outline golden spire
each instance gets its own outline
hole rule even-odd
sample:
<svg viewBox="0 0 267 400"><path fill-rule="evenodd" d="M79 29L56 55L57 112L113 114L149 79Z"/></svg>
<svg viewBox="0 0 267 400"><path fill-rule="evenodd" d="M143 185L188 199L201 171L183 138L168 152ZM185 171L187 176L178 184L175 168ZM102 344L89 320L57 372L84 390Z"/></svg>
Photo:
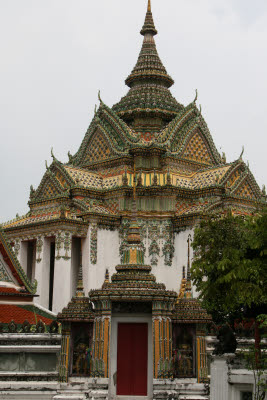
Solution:
<svg viewBox="0 0 267 400"><path fill-rule="evenodd" d="M148 4L147 9L145 20L143 27L140 33L144 36L147 34L152 34L153 36L157 34L157 31L154 24L153 17L151 9L151 0L148 0Z"/></svg>

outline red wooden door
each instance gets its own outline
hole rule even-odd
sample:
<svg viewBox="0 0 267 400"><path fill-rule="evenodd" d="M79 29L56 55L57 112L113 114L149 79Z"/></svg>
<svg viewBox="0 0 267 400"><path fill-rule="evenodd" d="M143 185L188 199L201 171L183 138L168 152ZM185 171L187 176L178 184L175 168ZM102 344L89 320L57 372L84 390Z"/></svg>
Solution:
<svg viewBox="0 0 267 400"><path fill-rule="evenodd" d="M147 396L147 374L148 352L148 325L145 323L118 323L118 336L117 359L117 395L134 396Z"/></svg>

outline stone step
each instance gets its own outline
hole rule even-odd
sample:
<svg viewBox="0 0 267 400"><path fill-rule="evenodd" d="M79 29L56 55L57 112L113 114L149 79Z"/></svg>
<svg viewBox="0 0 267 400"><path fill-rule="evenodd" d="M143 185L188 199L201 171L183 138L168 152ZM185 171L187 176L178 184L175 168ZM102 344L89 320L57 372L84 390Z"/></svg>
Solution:
<svg viewBox="0 0 267 400"><path fill-rule="evenodd" d="M57 395L53 397L53 400L84 400L89 398L91 400L107 400L108 398L108 391L106 390L60 390Z"/></svg>
<svg viewBox="0 0 267 400"><path fill-rule="evenodd" d="M175 392L171 393L170 395L170 393L166 394L167 393L155 394L154 392L153 399L154 400L175 400L179 398L179 400L209 400L209 397L206 395L180 395L179 393Z"/></svg>
<svg viewBox="0 0 267 400"><path fill-rule="evenodd" d="M75 394L64 393L60 394L59 394L53 397L53 400L84 400L86 399L85 394Z"/></svg>
<svg viewBox="0 0 267 400"><path fill-rule="evenodd" d="M183 395L179 397L179 400L209 400L209 397L208 396L204 396L200 395L201 396L196 395L198 396L194 395L193 396L191 395L184 395L183 397Z"/></svg>

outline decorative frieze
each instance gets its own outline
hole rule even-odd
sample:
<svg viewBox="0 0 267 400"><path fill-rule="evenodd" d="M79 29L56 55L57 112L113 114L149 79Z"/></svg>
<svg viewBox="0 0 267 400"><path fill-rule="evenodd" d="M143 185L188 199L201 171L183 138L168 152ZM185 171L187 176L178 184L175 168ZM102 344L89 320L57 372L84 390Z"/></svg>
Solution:
<svg viewBox="0 0 267 400"><path fill-rule="evenodd" d="M140 227L140 232L141 240L146 250L147 247L150 260L150 264L153 266L157 266L161 257L164 257L164 264L171 267L175 249L173 244L174 240L173 226L170 220L159 221L151 220L147 221L138 219L138 223ZM119 232L121 244L120 245L120 251L121 261L128 233L129 225L130 220L124 219L121 224L120 230Z"/></svg>
<svg viewBox="0 0 267 400"><path fill-rule="evenodd" d="M39 263L42 261L42 254L43 246L44 242L42 237L40 236L38 236L36 243L36 262Z"/></svg>
<svg viewBox="0 0 267 400"><path fill-rule="evenodd" d="M63 239L62 237L62 233L63 232L59 231L56 236L55 238L55 242L56 256L55 255L56 260L59 260L61 257L61 251Z"/></svg>
<svg viewBox="0 0 267 400"><path fill-rule="evenodd" d="M20 249L20 241L21 240L17 239L15 241L14 249L13 249L16 256L18 256Z"/></svg>
<svg viewBox="0 0 267 400"><path fill-rule="evenodd" d="M64 248L65 254L62 258L66 260L69 260L71 258L69 254L69 253L71 249L71 236L70 232L65 232L64 243Z"/></svg>
<svg viewBox="0 0 267 400"><path fill-rule="evenodd" d="M98 229L97 224L96 222L93 222L91 226L90 235L90 260L92 264L96 264L97 262L97 233Z"/></svg>

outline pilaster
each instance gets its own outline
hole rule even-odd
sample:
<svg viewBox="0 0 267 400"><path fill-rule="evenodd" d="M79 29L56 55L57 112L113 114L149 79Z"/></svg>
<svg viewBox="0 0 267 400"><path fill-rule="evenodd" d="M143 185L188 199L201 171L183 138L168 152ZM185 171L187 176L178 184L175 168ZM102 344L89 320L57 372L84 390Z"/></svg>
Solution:
<svg viewBox="0 0 267 400"><path fill-rule="evenodd" d="M72 237L70 232L61 231L57 233L55 241L55 254L54 277L53 302L53 312L57 313L61 311L65 307L66 307L72 296L72 270L71 253L72 255L71 245Z"/></svg>
<svg viewBox="0 0 267 400"><path fill-rule="evenodd" d="M38 284L37 287L37 294L39 297L34 298L34 302L35 302L48 309L49 305L49 300L50 266L50 239L43 237L39 236L37 239L36 250L36 259L35 274L35 278Z"/></svg>
<svg viewBox="0 0 267 400"><path fill-rule="evenodd" d="M61 349L60 357L59 370L59 378L60 382L66 382L68 381L69 369L70 349L70 339L71 333L70 324L66 324L63 328L62 332Z"/></svg>
<svg viewBox="0 0 267 400"><path fill-rule="evenodd" d="M172 350L172 324L171 319L169 316L168 304L161 304L161 302L153 302L153 315L152 319L153 325L153 370L155 379L159 378L163 379L165 378L169 378L171 374Z"/></svg>
<svg viewBox="0 0 267 400"><path fill-rule="evenodd" d="M94 329L92 363L92 376L97 377L109 378L109 359L110 345L111 317L107 315L103 316L97 317L94 323Z"/></svg>
<svg viewBox="0 0 267 400"><path fill-rule="evenodd" d="M20 241L18 238L15 243L15 251L17 251L17 257L25 273L27 274L27 260L28 246L28 242L26 241Z"/></svg>
<svg viewBox="0 0 267 400"><path fill-rule="evenodd" d="M197 326L196 337L197 362L197 375L198 383L203 383L208 382L208 365L207 356L206 345L205 330L205 326Z"/></svg>

